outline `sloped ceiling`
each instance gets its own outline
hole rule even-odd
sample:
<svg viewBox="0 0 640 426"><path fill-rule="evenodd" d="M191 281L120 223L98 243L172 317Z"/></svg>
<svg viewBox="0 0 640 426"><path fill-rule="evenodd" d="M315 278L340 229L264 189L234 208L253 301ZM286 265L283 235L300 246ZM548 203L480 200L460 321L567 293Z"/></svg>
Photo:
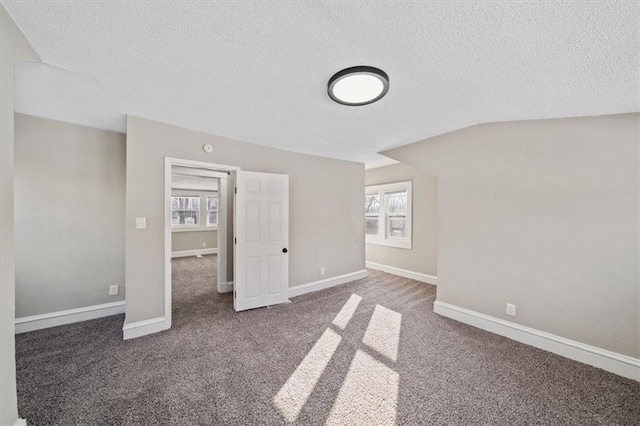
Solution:
<svg viewBox="0 0 640 426"><path fill-rule="evenodd" d="M16 108L19 112L124 132L126 113L228 137L290 150L363 162L371 166L387 161L376 152L479 123L487 122L609 114L639 111L639 37L640 8L636 2L326 2L58 2L2 2L46 64L19 64L16 80ZM390 92L380 102L362 107L348 107L331 102L326 93L327 80L337 71L355 65L371 65L385 70L390 78Z"/></svg>

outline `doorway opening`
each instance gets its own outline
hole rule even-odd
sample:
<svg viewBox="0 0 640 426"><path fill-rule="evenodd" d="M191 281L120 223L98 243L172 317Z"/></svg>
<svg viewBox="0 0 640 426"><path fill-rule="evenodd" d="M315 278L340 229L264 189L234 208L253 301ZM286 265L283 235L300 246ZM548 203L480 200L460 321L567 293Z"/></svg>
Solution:
<svg viewBox="0 0 640 426"><path fill-rule="evenodd" d="M191 296L211 294L211 292L224 293L233 291L233 250L231 250L233 234L233 192L237 167L179 159L167 158L165 162L165 317L171 325L172 300L175 296L180 300L188 301ZM173 293L174 286L177 293Z"/></svg>
<svg viewBox="0 0 640 426"><path fill-rule="evenodd" d="M202 247L192 247L187 250L173 250L174 234L190 232L206 232L208 224L217 223L217 246L215 250L216 260L209 259L217 268L215 287L219 293L233 292L233 310L238 311L258 308L288 302L289 262L288 248L289 238L289 175L243 171L239 167L166 157L165 167L165 310L164 322L166 328L171 328L172 306L172 257L180 258L180 254L200 256L214 254L212 248ZM201 238L196 238L196 242L207 245ZM201 227L204 231L193 231Z"/></svg>

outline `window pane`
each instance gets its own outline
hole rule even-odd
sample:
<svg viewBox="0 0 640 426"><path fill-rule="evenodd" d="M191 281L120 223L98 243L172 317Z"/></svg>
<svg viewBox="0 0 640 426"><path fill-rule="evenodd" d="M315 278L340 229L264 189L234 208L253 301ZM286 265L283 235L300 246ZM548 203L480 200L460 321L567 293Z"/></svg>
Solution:
<svg viewBox="0 0 640 426"><path fill-rule="evenodd" d="M391 215L398 214L404 215L407 214L407 195L406 191L402 191L398 192L386 193L387 209L387 213Z"/></svg>
<svg viewBox="0 0 640 426"><path fill-rule="evenodd" d="M217 225L218 222L217 219L218 214L219 213L210 211L207 216L207 225L210 226Z"/></svg>
<svg viewBox="0 0 640 426"><path fill-rule="evenodd" d="M171 221L172 225L189 225L193 226L198 225L199 221L200 197L196 196L173 196L171 200L172 217Z"/></svg>
<svg viewBox="0 0 640 426"><path fill-rule="evenodd" d="M178 212L177 211L173 211L172 213L172 217L171 224L174 225L179 225L180 223L180 216Z"/></svg>
<svg viewBox="0 0 640 426"><path fill-rule="evenodd" d="M200 198L198 197L188 197L187 200L187 206L188 204L187 210L198 211L199 211L200 205L199 207Z"/></svg>
<svg viewBox="0 0 640 426"><path fill-rule="evenodd" d="M200 197L184 197L178 196L171 198L171 210L182 210L199 211L199 205Z"/></svg>
<svg viewBox="0 0 640 426"><path fill-rule="evenodd" d="M180 210L172 212L172 225L198 225L198 212L185 210Z"/></svg>
<svg viewBox="0 0 640 426"><path fill-rule="evenodd" d="M207 226L214 226L218 224L218 197L212 196L207 196Z"/></svg>
<svg viewBox="0 0 640 426"><path fill-rule="evenodd" d="M369 235L378 235L378 224L379 222L377 217L373 218L365 218L365 233Z"/></svg>
<svg viewBox="0 0 640 426"><path fill-rule="evenodd" d="M377 194L374 194L370 195L366 195L365 198L365 214L378 214L379 212L379 195Z"/></svg>
<svg viewBox="0 0 640 426"><path fill-rule="evenodd" d="M207 199L207 211L212 212L217 212L218 210L218 197L208 196Z"/></svg>
<svg viewBox="0 0 640 426"><path fill-rule="evenodd" d="M389 237L395 237L404 238L406 235L405 231L405 227L406 217L390 217L388 220L388 231Z"/></svg>
<svg viewBox="0 0 640 426"><path fill-rule="evenodd" d="M183 211L185 212L181 212L183 216L184 220L183 224L188 225L197 225L198 223L198 212L192 211Z"/></svg>

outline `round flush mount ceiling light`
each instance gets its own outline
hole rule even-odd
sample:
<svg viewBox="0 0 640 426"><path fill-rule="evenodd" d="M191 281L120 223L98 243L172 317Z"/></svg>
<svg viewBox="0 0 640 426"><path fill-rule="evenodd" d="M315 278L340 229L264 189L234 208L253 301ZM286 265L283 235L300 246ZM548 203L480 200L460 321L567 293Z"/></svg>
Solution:
<svg viewBox="0 0 640 426"><path fill-rule="evenodd" d="M389 87L389 78L385 72L377 68L366 66L357 66L342 70L332 76L328 83L328 94L331 99L340 104L351 106L360 106L369 104L377 101L387 94Z"/></svg>

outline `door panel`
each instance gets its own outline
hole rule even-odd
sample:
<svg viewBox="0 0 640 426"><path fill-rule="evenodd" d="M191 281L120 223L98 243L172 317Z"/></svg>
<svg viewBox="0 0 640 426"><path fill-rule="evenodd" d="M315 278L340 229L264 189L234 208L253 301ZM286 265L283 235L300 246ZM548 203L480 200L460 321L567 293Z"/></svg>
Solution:
<svg viewBox="0 0 640 426"><path fill-rule="evenodd" d="M268 257L269 271L269 295L277 294L280 290L280 284L282 281L282 263L281 255L272 255Z"/></svg>
<svg viewBox="0 0 640 426"><path fill-rule="evenodd" d="M288 302L288 175L283 175L241 171L237 173L236 213L235 232L236 237L235 252L234 297L234 309L238 311Z"/></svg>

